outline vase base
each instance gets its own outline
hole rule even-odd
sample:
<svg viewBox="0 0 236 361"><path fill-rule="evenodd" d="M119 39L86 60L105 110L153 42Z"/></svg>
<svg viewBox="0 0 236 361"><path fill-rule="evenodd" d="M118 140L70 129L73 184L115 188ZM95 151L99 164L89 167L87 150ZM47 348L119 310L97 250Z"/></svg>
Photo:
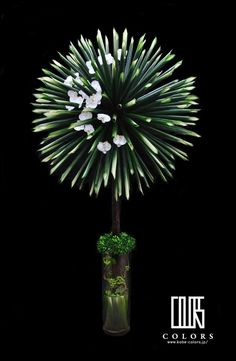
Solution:
<svg viewBox="0 0 236 361"><path fill-rule="evenodd" d="M103 328L103 330L107 335L114 336L122 336L126 334L130 331L130 326L129 328L118 331L106 330L108 329Z"/></svg>

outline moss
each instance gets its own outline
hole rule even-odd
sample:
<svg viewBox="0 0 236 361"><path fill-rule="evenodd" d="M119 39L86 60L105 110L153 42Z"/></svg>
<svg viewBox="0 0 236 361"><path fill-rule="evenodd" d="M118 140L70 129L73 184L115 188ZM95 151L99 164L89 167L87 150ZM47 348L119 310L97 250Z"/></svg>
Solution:
<svg viewBox="0 0 236 361"><path fill-rule="evenodd" d="M135 247L136 242L134 238L126 233L124 232L123 232L118 235L115 235L111 233L107 233L100 236L97 242L97 248L100 253L104 254L119 255L126 254L132 251Z"/></svg>

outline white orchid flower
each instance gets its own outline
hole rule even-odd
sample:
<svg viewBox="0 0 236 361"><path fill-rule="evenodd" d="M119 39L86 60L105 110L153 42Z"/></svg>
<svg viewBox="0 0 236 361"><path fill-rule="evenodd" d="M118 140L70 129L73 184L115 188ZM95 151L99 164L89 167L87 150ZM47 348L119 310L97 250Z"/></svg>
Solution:
<svg viewBox="0 0 236 361"><path fill-rule="evenodd" d="M95 93L97 94L92 94L91 96L86 99L86 108L88 108L95 109L99 103L100 105L101 103L102 96L101 93Z"/></svg>
<svg viewBox="0 0 236 361"><path fill-rule="evenodd" d="M123 49L118 49L117 52L117 57L119 61L121 60L122 50Z"/></svg>
<svg viewBox="0 0 236 361"><path fill-rule="evenodd" d="M74 130L79 131L84 130L85 125L84 127L84 125L79 125L75 127L74 126Z"/></svg>
<svg viewBox="0 0 236 361"><path fill-rule="evenodd" d="M103 65L103 63L102 56L100 54L98 57L99 64L102 65Z"/></svg>
<svg viewBox="0 0 236 361"><path fill-rule="evenodd" d="M88 135L94 132L95 129L94 129L93 125L89 124L87 124L84 126L84 130Z"/></svg>
<svg viewBox="0 0 236 361"><path fill-rule="evenodd" d="M97 114L97 119L101 121L103 123L109 122L111 121L111 117L109 115L101 113Z"/></svg>
<svg viewBox="0 0 236 361"><path fill-rule="evenodd" d="M79 116L79 118L81 121L91 119L93 116L91 112L83 111L82 111Z"/></svg>
<svg viewBox="0 0 236 361"><path fill-rule="evenodd" d="M118 147L119 147L126 144L127 142L126 138L122 135L116 135L113 139L113 143Z"/></svg>
<svg viewBox="0 0 236 361"><path fill-rule="evenodd" d="M66 105L65 108L69 111L73 110L75 107L73 106Z"/></svg>
<svg viewBox="0 0 236 361"><path fill-rule="evenodd" d="M91 63L91 61L87 61L86 64L88 68L90 74L95 74L95 72Z"/></svg>
<svg viewBox="0 0 236 361"><path fill-rule="evenodd" d="M73 82L73 80L72 76L69 76L65 79L64 84L68 86L72 86Z"/></svg>
<svg viewBox="0 0 236 361"><path fill-rule="evenodd" d="M81 107L84 100L82 97L78 96L74 97L70 97L70 102L75 103L77 103L79 105L79 109Z"/></svg>
<svg viewBox="0 0 236 361"><path fill-rule="evenodd" d="M97 91L95 92L101 93L102 91L101 87L98 81L96 80L95 80L91 82L91 86Z"/></svg>
<svg viewBox="0 0 236 361"><path fill-rule="evenodd" d="M79 94L75 91L71 90L66 94L68 94L70 102L75 103L76 103L79 105L79 109L81 107L84 100L83 97L77 95Z"/></svg>
<svg viewBox="0 0 236 361"><path fill-rule="evenodd" d="M107 141L103 142L99 142L97 146L97 149L100 151L105 154L109 151L110 151L111 147L111 144Z"/></svg>
<svg viewBox="0 0 236 361"><path fill-rule="evenodd" d="M79 93L85 100L89 98L89 97L84 91L80 90Z"/></svg>
<svg viewBox="0 0 236 361"><path fill-rule="evenodd" d="M102 94L100 92L96 92L98 93L94 94L96 101L97 99L98 104L101 104Z"/></svg>
<svg viewBox="0 0 236 361"><path fill-rule="evenodd" d="M67 93L69 97L77 97L78 95L79 94L75 91L71 90L70 89Z"/></svg>
<svg viewBox="0 0 236 361"><path fill-rule="evenodd" d="M105 55L108 66L109 65L114 63L114 59L112 55L109 53Z"/></svg>
<svg viewBox="0 0 236 361"><path fill-rule="evenodd" d="M106 61L108 65L109 65L114 63L114 59L110 53L106 54L105 55ZM103 60L101 54L100 56L99 54L98 59L100 65L103 65Z"/></svg>

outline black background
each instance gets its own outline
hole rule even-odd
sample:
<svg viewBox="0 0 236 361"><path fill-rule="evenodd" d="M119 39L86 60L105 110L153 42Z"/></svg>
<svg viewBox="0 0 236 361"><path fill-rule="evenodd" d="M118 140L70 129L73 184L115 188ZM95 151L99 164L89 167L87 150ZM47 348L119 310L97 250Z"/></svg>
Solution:
<svg viewBox="0 0 236 361"><path fill-rule="evenodd" d="M220 111L215 105L217 91L222 75L218 70L219 59L212 60L212 55L218 52L219 30L218 21L220 10L214 5L207 8L197 2L179 3L172 1L147 2L130 6L127 2L96 3L77 1L61 2L34 2L17 1L8 3L2 10L1 31L3 47L1 75L4 86L2 109L4 132L0 135L4 153L3 164L3 215L1 265L1 291L0 328L11 340L18 340L21 347L52 355L57 356L62 352L80 355L82 350L106 357L143 352L157 357L162 352L182 355L186 353L203 355L216 350L223 345L222 285L221 250L215 236L221 232L220 212L222 174L219 169L220 159L218 139L219 133ZM102 192L98 199L90 198L86 191L71 190L69 184L58 184L55 176L49 176L47 165L40 163L36 152L41 137L32 133L32 94L39 83L36 79L41 75L41 67L47 67L52 58L57 58L57 51L67 52L69 40L74 41L81 34L94 40L97 28L110 35L113 25L120 32L127 26L130 35L139 36L146 32L148 41L157 36L164 52L174 49L178 59L185 59L178 73L178 77L197 76L196 94L200 96L201 113L197 129L203 138L195 140L195 147L189 150L190 162L178 162L174 180L167 184L156 183L143 197L134 190L130 201L122 203L122 229L135 236L137 240L137 248L133 255L132 272L132 308L131 333L121 338L112 338L102 333L101 306L101 262L96 250L96 240L100 234L110 230L111 220L109 189ZM206 333L214 331L215 339L207 345L175 346L166 345L161 338L161 332L170 332L170 295L205 295L206 321Z"/></svg>

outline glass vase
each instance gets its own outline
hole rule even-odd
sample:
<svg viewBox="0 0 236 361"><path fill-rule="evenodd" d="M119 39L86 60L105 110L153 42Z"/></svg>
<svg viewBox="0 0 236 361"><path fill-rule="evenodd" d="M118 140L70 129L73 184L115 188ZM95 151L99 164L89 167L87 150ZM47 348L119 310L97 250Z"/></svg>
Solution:
<svg viewBox="0 0 236 361"><path fill-rule="evenodd" d="M130 254L118 255L111 255L107 254L103 256L102 278L103 276L103 328L104 332L110 335L119 336L126 334L130 329Z"/></svg>

